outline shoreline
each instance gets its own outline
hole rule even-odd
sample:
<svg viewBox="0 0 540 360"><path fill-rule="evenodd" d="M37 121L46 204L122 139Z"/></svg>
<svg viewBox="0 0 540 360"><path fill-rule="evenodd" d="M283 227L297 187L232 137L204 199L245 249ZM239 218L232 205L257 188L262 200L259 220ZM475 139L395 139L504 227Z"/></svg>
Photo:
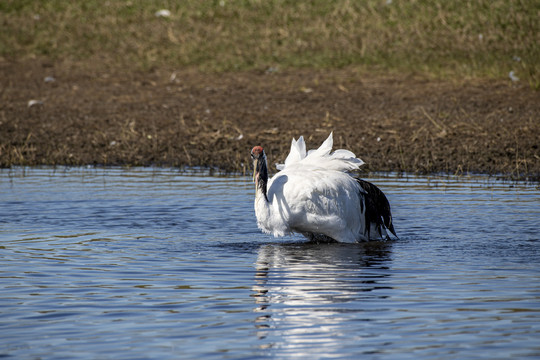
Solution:
<svg viewBox="0 0 540 360"><path fill-rule="evenodd" d="M183 176L222 177L230 177L237 178L244 177L251 181L252 175L252 171L244 173L240 172L232 172L217 168L207 168L201 167L191 168L187 167L155 166L151 165L145 166L117 165L66 165L59 164L55 165L15 165L10 167L0 168L0 172L14 173L9 175L11 177L27 176L27 173L34 171L50 171L57 173L103 171L104 175L107 171L151 171L157 173L171 173ZM361 179L367 179L380 178L397 179L424 178L428 181L459 181L462 179L473 180L477 180L482 184L490 185L489 183L496 182L507 183L511 188L515 185L522 186L534 186L540 190L540 177L534 176L526 176L517 178L510 175L500 174L468 173L458 174L436 173L431 173L391 172L379 171L365 172L361 171L357 173ZM276 172L269 173L270 178L276 174Z"/></svg>
<svg viewBox="0 0 540 360"><path fill-rule="evenodd" d="M531 89L525 84L518 85L502 81L472 80L464 82L452 82L407 76L372 76L353 69L331 70L284 70L273 73L258 71L231 73L203 73L192 70L159 69L149 72L131 72L59 62L55 63L34 60L14 63L0 63L0 73L4 80L0 109L0 166L67 165L198 167L218 168L226 172L249 173L249 150L255 145L261 145L266 149L270 165L282 162L288 153L291 139L304 135L308 148L316 148L333 130L334 149L346 148L366 162L365 171L426 174L445 173L449 174L476 173L522 179L540 179L540 93Z"/></svg>

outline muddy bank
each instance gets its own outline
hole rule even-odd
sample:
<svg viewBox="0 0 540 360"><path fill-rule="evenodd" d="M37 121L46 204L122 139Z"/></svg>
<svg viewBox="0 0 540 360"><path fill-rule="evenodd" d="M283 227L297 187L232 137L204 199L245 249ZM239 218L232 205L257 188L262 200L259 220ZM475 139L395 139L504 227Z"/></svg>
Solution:
<svg viewBox="0 0 540 360"><path fill-rule="evenodd" d="M540 173L540 94L527 86L505 82L479 81L452 83L407 77L369 76L350 70L316 71L305 70L285 71L259 71L219 74L207 74L186 70L157 70L147 73L103 69L98 65L31 61L22 63L0 63L1 92L0 117L0 166L5 167L16 165L65 164L196 166L215 166L228 171L249 171L249 152L252 146L259 144L265 147L271 164L284 160L292 137L304 136L309 147L315 147L333 131L335 146L350 149L366 162L365 171L388 171L503 174L515 177L537 177Z"/></svg>

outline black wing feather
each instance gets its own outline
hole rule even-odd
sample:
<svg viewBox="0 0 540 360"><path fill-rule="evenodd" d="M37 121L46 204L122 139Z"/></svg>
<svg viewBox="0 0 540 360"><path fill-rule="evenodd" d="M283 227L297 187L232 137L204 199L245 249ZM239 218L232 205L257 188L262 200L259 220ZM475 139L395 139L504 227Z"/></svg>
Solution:
<svg viewBox="0 0 540 360"><path fill-rule="evenodd" d="M383 226L387 229L397 238L398 238L394 229L391 212L390 205L384 193L375 185L367 181L358 178L356 179L360 186L365 192L364 196L366 208L364 213L365 217L366 230L368 239L369 239L371 224L374 223L379 231L379 235L381 235L381 227Z"/></svg>

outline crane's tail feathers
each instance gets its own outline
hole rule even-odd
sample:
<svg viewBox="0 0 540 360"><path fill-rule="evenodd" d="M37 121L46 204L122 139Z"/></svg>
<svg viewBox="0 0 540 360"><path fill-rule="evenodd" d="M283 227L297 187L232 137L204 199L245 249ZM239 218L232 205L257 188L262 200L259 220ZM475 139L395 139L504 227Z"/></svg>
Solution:
<svg viewBox="0 0 540 360"><path fill-rule="evenodd" d="M364 215L365 219L365 236L370 240L370 235L371 225L374 225L380 237L383 238L383 230L386 229L390 231L395 237L399 239L395 231L393 224L390 205L385 195L378 187L371 183L361 179L356 179L362 190L365 203Z"/></svg>
<svg viewBox="0 0 540 360"><path fill-rule="evenodd" d="M319 148L315 150L311 150L308 152L308 156L315 157L321 157L328 156L330 153L332 149L333 145L333 133L331 132L328 138L323 142Z"/></svg>
<svg viewBox="0 0 540 360"><path fill-rule="evenodd" d="M333 132L329 136L318 149L309 151L304 161L304 162L323 167L326 169L346 172L358 170L360 166L364 164L363 160L356 158L355 154L349 150L339 149L332 153L331 152L333 144Z"/></svg>
<svg viewBox="0 0 540 360"><path fill-rule="evenodd" d="M302 135L298 140L292 139L290 152L285 161L284 164L276 164L276 168L279 170L283 170L285 168L289 165L300 161L306 157L306 148L305 141Z"/></svg>
<svg viewBox="0 0 540 360"><path fill-rule="evenodd" d="M363 160L356 158L355 154L350 151L342 149L339 149L332 153L331 153L333 145L333 133L330 133L329 137L325 140L321 146L317 149L310 150L306 153L306 147L304 139L302 136L297 140L293 139L291 145L291 150L284 163L285 164L276 164L277 170L283 170L288 166L295 163L302 162L306 164L316 165L318 167L322 167L329 170L334 170L346 172L358 170L360 166L364 164Z"/></svg>

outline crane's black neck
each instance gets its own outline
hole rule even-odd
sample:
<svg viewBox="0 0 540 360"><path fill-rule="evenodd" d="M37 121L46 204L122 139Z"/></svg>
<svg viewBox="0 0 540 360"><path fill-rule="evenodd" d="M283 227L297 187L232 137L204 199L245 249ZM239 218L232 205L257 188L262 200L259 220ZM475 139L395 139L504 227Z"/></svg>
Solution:
<svg viewBox="0 0 540 360"><path fill-rule="evenodd" d="M267 193L268 173L267 164L265 156L261 155L258 161L257 160L256 170L255 168L257 179L257 186L261 191L267 202L268 200Z"/></svg>

